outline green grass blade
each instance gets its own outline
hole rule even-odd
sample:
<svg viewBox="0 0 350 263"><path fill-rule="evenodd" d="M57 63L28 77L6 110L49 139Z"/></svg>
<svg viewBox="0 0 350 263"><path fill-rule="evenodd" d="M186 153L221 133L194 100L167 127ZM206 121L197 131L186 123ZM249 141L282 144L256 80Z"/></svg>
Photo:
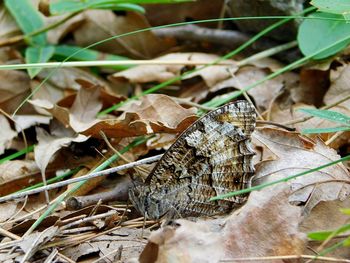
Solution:
<svg viewBox="0 0 350 263"><path fill-rule="evenodd" d="M101 59L102 58L105 60L117 61L122 60L130 60L130 59L126 57L109 54L103 53L95 50L89 49L85 49L81 47L69 45L56 45L54 53L55 57L61 58L65 59L69 57L70 60L79 61L97 61ZM120 65L116 66L106 66L106 68L111 68L119 71L120 70L124 70L129 68L133 66L131 65ZM76 54L72 58L71 54Z"/></svg>
<svg viewBox="0 0 350 263"><path fill-rule="evenodd" d="M307 237L314 240L323 241L329 238L330 237L334 237L342 233L346 232L350 230L350 224L346 224L342 226L334 231L323 231L308 233Z"/></svg>
<svg viewBox="0 0 350 263"><path fill-rule="evenodd" d="M20 156L28 153L33 151L34 149L34 145L31 145L26 148L19 151L15 153L5 157L1 159L0 160L0 164L2 164L6 162L14 159Z"/></svg>
<svg viewBox="0 0 350 263"><path fill-rule="evenodd" d="M332 133L342 131L346 131L350 130L350 126L340 126L338 127L320 128L314 128L304 129L302 130L302 134L313 134L328 133Z"/></svg>
<svg viewBox="0 0 350 263"><path fill-rule="evenodd" d="M72 175L73 175L78 172L81 168L82 167L77 167L76 169L70 170L66 172L61 175L51 178L47 180L47 184L50 184L61 180ZM42 182L23 189L16 191L16 193L28 191L40 187L44 186L44 183Z"/></svg>
<svg viewBox="0 0 350 263"><path fill-rule="evenodd" d="M329 110L311 109L304 108L297 110L306 113L314 117L317 117L334 122L350 126L350 117L341 113L334 111Z"/></svg>

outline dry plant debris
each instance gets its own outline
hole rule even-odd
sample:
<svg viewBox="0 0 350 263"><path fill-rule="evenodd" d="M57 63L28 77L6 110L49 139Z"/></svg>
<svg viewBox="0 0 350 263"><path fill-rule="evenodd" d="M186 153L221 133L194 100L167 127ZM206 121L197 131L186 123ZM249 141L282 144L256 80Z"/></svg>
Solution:
<svg viewBox="0 0 350 263"><path fill-rule="evenodd" d="M271 46L277 41L262 37L252 49L215 65L211 65L228 51L228 44L220 45L220 36L227 38L226 31L235 36L234 45L245 43L250 36L246 30L233 31L231 21L218 25L213 22L207 25L184 27L196 30L206 30L206 39L176 33L172 30L147 31L106 42L89 51L88 60L102 60L117 56L130 59L148 59L148 65L136 65L125 67L58 68L51 76L51 69L43 69L33 78L24 70L0 70L0 197L69 178L85 175L108 163L104 168L118 166L165 152L182 132L198 119L202 113L213 108L209 102L245 88L282 69L287 62L270 57L250 57L255 52ZM337 164L271 187L252 192L244 205L226 215L211 217L156 221L141 217L128 200L128 190L147 176L155 164L145 164L88 181L51 211L35 229L31 228L48 208L77 185L63 186L47 191L0 203L0 262L202 262L307 262L317 255L322 262L350 262L348 246L323 255L323 250L348 237L347 233L326 242L311 240L306 236L309 232L334 230L349 223L349 215L339 210L349 208L350 178L348 162ZM296 128L295 133L268 125L257 127L252 136L252 143L256 154L253 160L256 172L251 183L256 186L302 172L329 163L349 154L349 131L311 135L303 135L303 129L331 127L331 121L306 115L300 108L333 110L350 116L350 101L349 85L350 71L348 52L344 51L320 63L308 64L268 80L242 94L241 99L249 100L256 108L258 120L265 120ZM146 7L146 14L130 11L86 10L66 20L66 15L43 17L44 26L64 20L65 22L47 32L47 45L56 47L56 53L52 61L68 56L63 51L72 46L78 49L109 37L155 25L201 18L217 18L234 8L234 1L204 1L193 3L180 3L173 7L158 4ZM3 66L27 62L24 50L27 44L18 25L5 6L0 4L0 61ZM168 81L169 85L149 94L148 89ZM12 116L30 94L30 99ZM76 56L75 60L86 60L86 56ZM14 158L10 155L28 149ZM205 63L212 64L201 69ZM137 138L143 143L134 143ZM209 37L216 32L215 39Z"/></svg>

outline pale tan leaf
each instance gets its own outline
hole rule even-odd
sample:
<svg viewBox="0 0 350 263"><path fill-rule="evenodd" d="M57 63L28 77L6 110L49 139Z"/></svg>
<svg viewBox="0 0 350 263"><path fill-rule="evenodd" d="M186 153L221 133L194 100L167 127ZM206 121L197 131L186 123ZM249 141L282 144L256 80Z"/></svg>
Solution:
<svg viewBox="0 0 350 263"><path fill-rule="evenodd" d="M110 37L140 29L146 28L150 26L143 15L133 12L127 12L126 15L117 15L109 10L89 10L84 12L85 19L85 23L73 32L77 45L82 46L87 46ZM101 51L118 55L131 56L141 58L150 58L164 49L164 46L160 40L155 37L151 31L148 31L115 39L99 45L95 47Z"/></svg>
<svg viewBox="0 0 350 263"><path fill-rule="evenodd" d="M80 134L73 137L64 137L62 138L50 135L44 130L36 126L36 131L38 143L34 150L35 160L42 173L45 173L45 170L48 164L53 157L57 151L63 147L67 147L72 142L84 142L89 138Z"/></svg>
<svg viewBox="0 0 350 263"><path fill-rule="evenodd" d="M10 193L20 189L24 186L26 186L31 182L35 182L33 175L37 175L39 171L38 167L34 161L30 161L14 160L15 161L10 161L0 164L0 195L2 196Z"/></svg>
<svg viewBox="0 0 350 263"><path fill-rule="evenodd" d="M304 250L306 238L305 234L299 232L298 227L301 216L301 208L288 204L289 191L278 189L266 189L259 192L253 192L246 203L242 208L231 215L225 220L212 220L193 222L182 220L178 220L152 233L149 239L149 242L140 257L140 262L220 262L220 260L228 260L236 258L257 257L261 257L275 255L282 255L299 254ZM277 260L273 262L284 262L281 260ZM243 260L234 262L245 262Z"/></svg>
<svg viewBox="0 0 350 263"><path fill-rule="evenodd" d="M265 128L256 130L253 135L253 139L265 146L265 150L271 151L275 157L274 160L262 160L256 167L256 174L253 180L254 185L272 181L306 171L336 160L340 158L334 149L328 147L319 139L313 140L300 136L299 134L276 129ZM321 170L292 180L287 183L281 185L281 187L290 187L293 191L289 199L291 202L304 205L303 214L309 214L314 206L323 201L342 200L350 194L350 185L343 182L338 182L335 180L349 180L350 176L343 164L339 163Z"/></svg>
<svg viewBox="0 0 350 263"><path fill-rule="evenodd" d="M82 133L86 135L98 136L100 130L102 130L110 137L128 137L164 132L177 133L182 131L190 125L196 119L195 112L196 112L194 108L187 109L183 107L170 97L165 95L157 94L152 94L141 97L139 101L131 102L120 109L124 111L120 117L116 119L108 119L100 121Z"/></svg>
<svg viewBox="0 0 350 263"><path fill-rule="evenodd" d="M0 154L3 154L5 150L9 148L11 144L12 139L17 136L17 133L11 129L10 124L6 117L4 115L0 115L0 128L1 126L0 133Z"/></svg>
<svg viewBox="0 0 350 263"><path fill-rule="evenodd" d="M3 3L1 3L0 8L0 39L4 40L17 35L21 34L21 31L13 17L10 14L5 7Z"/></svg>
<svg viewBox="0 0 350 263"><path fill-rule="evenodd" d="M102 103L99 99L100 93L100 86L92 86L92 87L80 89L73 104L70 109L69 120L70 125L76 132L80 132L85 130L90 127L97 122L96 118L97 114L102 108Z"/></svg>
<svg viewBox="0 0 350 263"><path fill-rule="evenodd" d="M127 79L130 83L163 82L180 75L184 66L180 65L142 65L117 73L112 76L112 79L120 80ZM188 75L185 79L194 78L192 77L200 76L204 81L210 87L221 81L231 77L233 73L238 69L233 60L228 60L225 62L231 62L233 65L216 65L207 67L194 73ZM206 63L211 63L218 59L220 56L202 53L174 53L172 54L168 54L157 58L157 60L172 61L200 61ZM196 68L201 68L202 66L196 66Z"/></svg>
<svg viewBox="0 0 350 263"><path fill-rule="evenodd" d="M21 71L13 70L9 71L5 70L1 70L0 73L0 108L8 113L13 113L16 109L30 93L30 78L25 72ZM20 114L31 114L35 113L35 112L32 106L26 103L21 109Z"/></svg>
<svg viewBox="0 0 350 263"><path fill-rule="evenodd" d="M44 124L48 125L50 121L51 117L40 115L16 115L12 118L15 120L15 127L17 132L19 132L33 126L40 124Z"/></svg>

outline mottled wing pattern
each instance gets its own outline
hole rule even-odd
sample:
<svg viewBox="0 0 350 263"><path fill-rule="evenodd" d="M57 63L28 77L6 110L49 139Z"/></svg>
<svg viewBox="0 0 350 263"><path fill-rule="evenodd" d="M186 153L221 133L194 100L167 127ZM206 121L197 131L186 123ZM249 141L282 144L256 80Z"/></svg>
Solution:
<svg viewBox="0 0 350 263"><path fill-rule="evenodd" d="M255 127L256 115L255 110L249 102L243 101L237 101L223 106L207 114L198 120L180 135L176 141L163 156L145 181L145 185L134 190L130 197L136 208L149 218L158 218L170 212L172 217L180 217L212 215L227 212L244 201L245 197L239 196L217 201L209 201L210 197L220 195L247 187L254 170L251 160L254 154L250 142L250 136Z"/></svg>

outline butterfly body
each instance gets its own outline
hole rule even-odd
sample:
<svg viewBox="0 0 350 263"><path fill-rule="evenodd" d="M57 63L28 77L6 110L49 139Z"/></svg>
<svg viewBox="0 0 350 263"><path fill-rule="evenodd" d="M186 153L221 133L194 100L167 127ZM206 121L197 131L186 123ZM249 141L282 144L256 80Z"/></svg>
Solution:
<svg viewBox="0 0 350 263"><path fill-rule="evenodd" d="M217 201L208 201L211 197L242 189L249 185L250 179L254 172L254 168L252 164L253 151L250 142L250 136L254 129L256 116L253 106L244 100L233 103L227 104L207 114L198 120L182 133L160 160L142 185L136 187L129 192L130 198L136 209L150 219L158 219L165 215L172 218L207 216L226 213L244 202L245 197L239 196Z"/></svg>

